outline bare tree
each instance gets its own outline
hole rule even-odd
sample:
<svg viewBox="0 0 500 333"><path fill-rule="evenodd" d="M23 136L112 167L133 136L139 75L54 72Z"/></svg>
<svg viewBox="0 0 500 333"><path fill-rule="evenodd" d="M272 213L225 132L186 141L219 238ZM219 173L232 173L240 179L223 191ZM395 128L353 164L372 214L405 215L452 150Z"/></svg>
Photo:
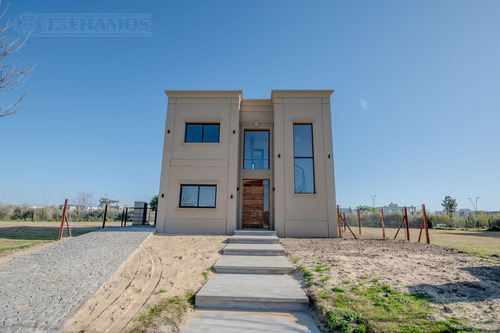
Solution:
<svg viewBox="0 0 500 333"><path fill-rule="evenodd" d="M14 55L25 45L26 41L29 36L24 39L8 37L7 34L8 29L12 27L12 22L8 19L4 24L0 24L0 95L4 95L15 91L24 87L28 78L35 67L36 63L18 63L11 57ZM7 105L0 105L0 118L11 115L18 111L22 106L23 101L28 89L26 89L17 97L15 97L13 102ZM4 17L9 6L0 14L0 22L3 22ZM0 0L0 6L2 1Z"/></svg>
<svg viewBox="0 0 500 333"><path fill-rule="evenodd" d="M93 203L93 194L89 193L82 192L78 192L76 198L72 199L74 205L76 205L78 210L84 210L88 207Z"/></svg>

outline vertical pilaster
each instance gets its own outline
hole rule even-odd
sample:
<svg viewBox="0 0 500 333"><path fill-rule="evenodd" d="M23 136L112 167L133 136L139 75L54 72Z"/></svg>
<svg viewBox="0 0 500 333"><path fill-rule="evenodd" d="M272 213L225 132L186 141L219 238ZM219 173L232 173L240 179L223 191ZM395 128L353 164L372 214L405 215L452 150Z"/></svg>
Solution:
<svg viewBox="0 0 500 333"><path fill-rule="evenodd" d="M276 98L273 100L274 108L274 150L273 154L274 164L274 193L274 221L275 229L279 237L285 237L285 199L284 156L284 109L283 98Z"/></svg>
<svg viewBox="0 0 500 333"><path fill-rule="evenodd" d="M326 202L328 221L328 237L338 237L338 231L336 227L337 223L336 204L335 184L334 175L334 160L333 149L332 126L331 117L330 98L322 98L323 131L325 144L324 143L325 169L326 191Z"/></svg>
<svg viewBox="0 0 500 333"><path fill-rule="evenodd" d="M228 168L227 195L228 195L227 202L226 227L226 234L232 234L237 229L238 225L237 209L238 197L237 186L238 188L238 174L239 166L238 162L239 156L239 121L241 96L238 98L233 98L231 101L230 111L229 134Z"/></svg>
<svg viewBox="0 0 500 333"><path fill-rule="evenodd" d="M167 213L167 200L168 186L170 178L169 176L170 170L170 162L172 150L173 134L173 127L175 118L176 98L169 98L168 101L166 121L164 137L164 141L162 162L160 184L158 203L157 220L156 228L159 233L167 233L167 223L166 219Z"/></svg>

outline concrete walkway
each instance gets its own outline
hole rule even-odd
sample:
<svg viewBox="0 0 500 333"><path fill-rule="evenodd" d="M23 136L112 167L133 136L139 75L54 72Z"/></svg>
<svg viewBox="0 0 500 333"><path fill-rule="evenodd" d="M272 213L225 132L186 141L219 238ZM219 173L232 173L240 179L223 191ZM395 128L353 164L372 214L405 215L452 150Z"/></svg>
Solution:
<svg viewBox="0 0 500 333"><path fill-rule="evenodd" d="M196 303L197 310L188 320L182 329L180 333L211 332L309 332L320 333L311 316L305 311L308 307L309 299L296 281L285 274L291 272L292 266L284 256L285 252L274 232L270 231L238 230L229 240L229 244L223 249L223 255L214 266L216 274L208 280L196 295Z"/></svg>
<svg viewBox="0 0 500 333"><path fill-rule="evenodd" d="M154 229L150 227L112 227L69 239L27 255L19 257L0 265L0 332L55 332L60 331L76 312L152 233Z"/></svg>

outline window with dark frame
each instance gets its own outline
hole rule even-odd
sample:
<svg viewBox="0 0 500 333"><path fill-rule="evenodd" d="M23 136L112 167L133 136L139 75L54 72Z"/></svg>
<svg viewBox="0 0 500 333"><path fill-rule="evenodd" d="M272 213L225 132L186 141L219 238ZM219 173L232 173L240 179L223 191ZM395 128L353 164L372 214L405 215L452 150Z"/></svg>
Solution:
<svg viewBox="0 0 500 333"><path fill-rule="evenodd" d="M195 143L219 143L220 124L216 123L187 123L186 125L185 142L190 143L188 142Z"/></svg>
<svg viewBox="0 0 500 333"><path fill-rule="evenodd" d="M294 150L294 175L295 193L311 194L315 194L314 160L312 129L312 124L293 124Z"/></svg>
<svg viewBox="0 0 500 333"><path fill-rule="evenodd" d="M181 185L181 191L180 198L179 207L184 208L216 208L216 185Z"/></svg>

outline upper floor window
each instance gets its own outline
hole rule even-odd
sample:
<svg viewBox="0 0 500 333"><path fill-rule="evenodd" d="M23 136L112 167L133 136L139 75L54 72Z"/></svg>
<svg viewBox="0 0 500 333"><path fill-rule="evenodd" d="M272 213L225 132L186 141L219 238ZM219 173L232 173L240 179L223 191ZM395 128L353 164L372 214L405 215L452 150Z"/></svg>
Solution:
<svg viewBox="0 0 500 333"><path fill-rule="evenodd" d="M294 148L294 169L295 193L306 193L308 194L315 193L314 165L313 148L312 124L293 124Z"/></svg>
<svg viewBox="0 0 500 333"><path fill-rule="evenodd" d="M186 123L186 129L185 142L202 143L219 143L219 134L220 124L207 123L203 124L197 123Z"/></svg>
<svg viewBox="0 0 500 333"><path fill-rule="evenodd" d="M181 185L180 206L182 208L216 208L216 185Z"/></svg>
<svg viewBox="0 0 500 333"><path fill-rule="evenodd" d="M243 169L269 169L269 130L246 130L244 133L244 162Z"/></svg>

